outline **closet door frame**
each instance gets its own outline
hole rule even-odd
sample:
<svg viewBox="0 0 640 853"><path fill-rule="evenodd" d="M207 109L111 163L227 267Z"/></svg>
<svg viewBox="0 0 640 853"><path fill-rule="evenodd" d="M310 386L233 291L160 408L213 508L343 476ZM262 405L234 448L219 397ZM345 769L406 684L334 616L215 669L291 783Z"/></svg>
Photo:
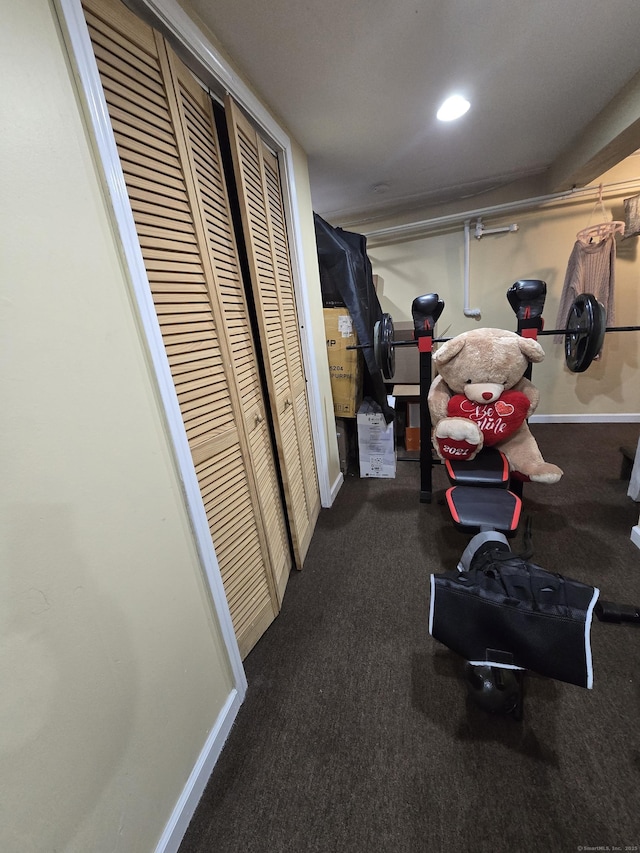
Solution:
<svg viewBox="0 0 640 853"><path fill-rule="evenodd" d="M214 606L230 661L238 694L243 699L247 684L207 519L157 318L108 111L80 0L54 0L64 37L71 56L97 149L97 159L103 171L142 328L157 382L157 386L185 495L200 559L211 591ZM290 247L296 300L300 316L300 332L308 394L321 504L331 506L332 490L328 476L328 455L325 437L322 405L318 387L316 358L307 330L311 328L311 311L301 280L302 237L298 214L291 141L186 14L173 0L137 0L126 4L146 11L147 20L173 37L189 54L191 68L213 91L228 92L241 104L279 155L282 164L283 192L291 243Z"/></svg>

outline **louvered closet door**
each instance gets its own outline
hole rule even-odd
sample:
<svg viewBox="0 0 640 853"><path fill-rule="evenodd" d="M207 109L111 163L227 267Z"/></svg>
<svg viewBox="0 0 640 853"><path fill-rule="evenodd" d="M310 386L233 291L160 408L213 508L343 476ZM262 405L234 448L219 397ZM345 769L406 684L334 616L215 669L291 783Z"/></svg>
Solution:
<svg viewBox="0 0 640 853"><path fill-rule="evenodd" d="M244 231L255 301L279 456L297 567L302 566L320 509L320 502L306 387L278 165L276 158L232 99L227 97L225 107Z"/></svg>
<svg viewBox="0 0 640 853"><path fill-rule="evenodd" d="M249 446L249 453L271 564L280 603L282 598L291 567L291 555L262 392L259 373L231 218L228 197L223 175L217 134L210 98L182 63L168 50L188 149L188 153L204 227L214 265L215 289L213 295L218 315L222 319L232 361L239 405Z"/></svg>
<svg viewBox="0 0 640 853"><path fill-rule="evenodd" d="M257 394L245 406L239 398L238 382L245 388L252 384L245 376L253 370L257 384L257 366L245 350L237 380L231 361L242 346L227 329L224 315L228 312L235 322L248 324L244 302L218 296L217 263L225 283L237 276L237 260L226 196L221 187L218 149L211 114L187 86L184 69L174 80L179 61L170 56L161 37L138 19L117 0L89 0L85 9L151 289L241 653L244 657L279 611L272 556L287 579L285 522L280 518L280 542L269 548L259 504L266 487L257 485L250 461L252 447L260 444L244 426L254 409L260 413L262 402ZM194 177L193 162L205 157L214 161ZM216 220L221 234L215 256L211 231ZM275 475L274 464L258 454L259 464ZM208 192L206 212L198 202ZM182 127L187 113L189 129Z"/></svg>

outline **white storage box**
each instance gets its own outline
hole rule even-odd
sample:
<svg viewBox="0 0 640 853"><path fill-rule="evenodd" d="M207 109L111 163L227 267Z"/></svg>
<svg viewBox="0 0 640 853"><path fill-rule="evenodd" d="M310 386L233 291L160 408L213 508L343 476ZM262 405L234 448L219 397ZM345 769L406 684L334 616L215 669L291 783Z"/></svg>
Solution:
<svg viewBox="0 0 640 853"><path fill-rule="evenodd" d="M369 398L365 398L357 411L357 424L359 459L360 476L376 478L396 478L396 457L394 433L394 423L387 424L378 404Z"/></svg>

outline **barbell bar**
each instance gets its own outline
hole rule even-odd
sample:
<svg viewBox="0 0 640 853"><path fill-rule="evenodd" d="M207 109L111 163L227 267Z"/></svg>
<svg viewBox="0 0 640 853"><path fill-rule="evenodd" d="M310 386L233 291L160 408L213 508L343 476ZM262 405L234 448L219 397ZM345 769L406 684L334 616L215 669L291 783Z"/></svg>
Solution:
<svg viewBox="0 0 640 853"><path fill-rule="evenodd" d="M634 325L611 327L606 327L606 312L603 305L591 294L581 294L574 300L568 315L567 324L564 329L538 330L537 335L564 335L565 359L568 368L571 372L578 373L584 372L602 349L605 333L636 331L640 331L640 326ZM347 349L363 349L373 347L375 362L386 381L391 381L395 372L395 348L418 345L418 340L394 340L393 318L386 312L374 325L373 336L373 344L351 346ZM432 342L441 343L452 339L434 337Z"/></svg>

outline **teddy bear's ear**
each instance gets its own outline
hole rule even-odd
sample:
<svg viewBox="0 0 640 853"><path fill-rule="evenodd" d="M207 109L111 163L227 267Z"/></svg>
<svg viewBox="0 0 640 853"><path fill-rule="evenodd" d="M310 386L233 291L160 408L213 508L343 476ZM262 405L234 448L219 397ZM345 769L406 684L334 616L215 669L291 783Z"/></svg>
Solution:
<svg viewBox="0 0 640 853"><path fill-rule="evenodd" d="M456 356L462 349L465 345L466 340L461 334L444 343L433 356L433 359L436 364L446 364Z"/></svg>
<svg viewBox="0 0 640 853"><path fill-rule="evenodd" d="M521 351L530 362L535 363L541 362L545 357L544 351L541 345L535 340L531 338L527 338L520 336L518 342Z"/></svg>

